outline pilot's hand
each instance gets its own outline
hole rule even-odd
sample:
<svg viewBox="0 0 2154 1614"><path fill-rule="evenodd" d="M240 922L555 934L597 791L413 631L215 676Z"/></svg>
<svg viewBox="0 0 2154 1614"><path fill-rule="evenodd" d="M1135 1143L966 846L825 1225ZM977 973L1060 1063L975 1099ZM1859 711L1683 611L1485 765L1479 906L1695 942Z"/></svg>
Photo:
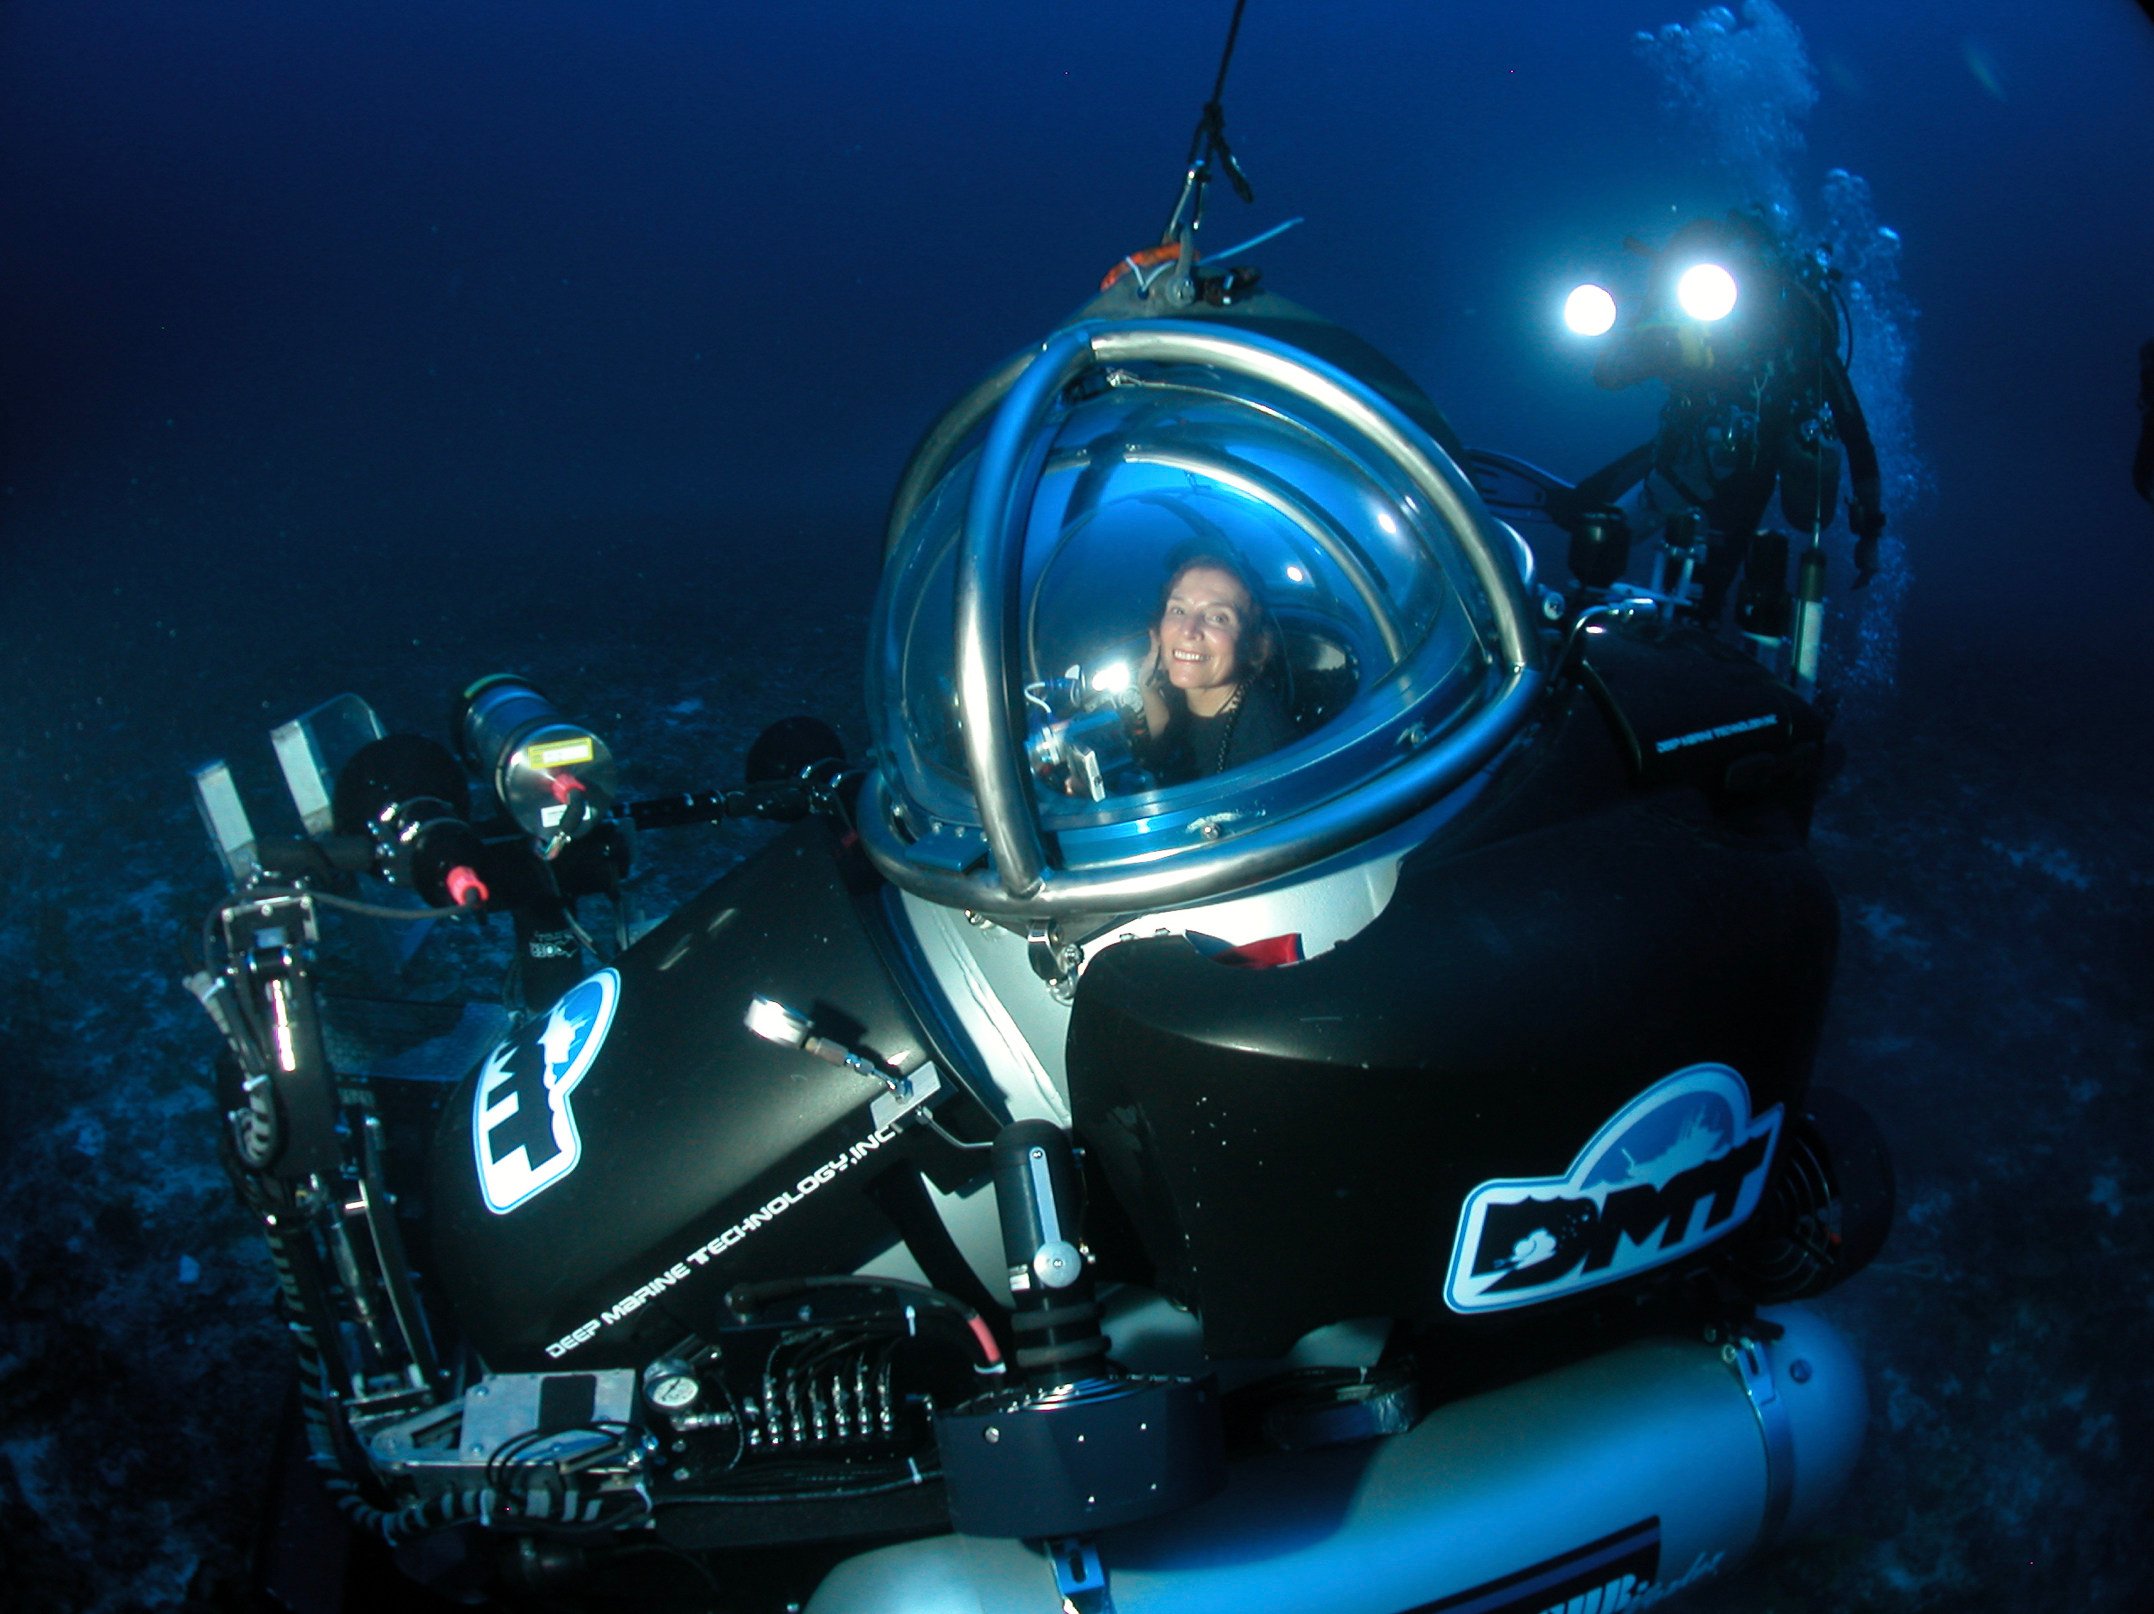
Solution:
<svg viewBox="0 0 2154 1614"><path fill-rule="evenodd" d="M1161 643L1156 627L1150 631L1148 651L1136 670L1136 686L1141 695L1146 733L1155 738L1164 733L1169 719L1169 711L1162 693L1166 680L1161 662Z"/></svg>
<svg viewBox="0 0 2154 1614"><path fill-rule="evenodd" d="M1160 678L1160 641L1156 627L1149 634L1149 646L1146 654L1136 670L1136 683L1141 690L1155 687Z"/></svg>

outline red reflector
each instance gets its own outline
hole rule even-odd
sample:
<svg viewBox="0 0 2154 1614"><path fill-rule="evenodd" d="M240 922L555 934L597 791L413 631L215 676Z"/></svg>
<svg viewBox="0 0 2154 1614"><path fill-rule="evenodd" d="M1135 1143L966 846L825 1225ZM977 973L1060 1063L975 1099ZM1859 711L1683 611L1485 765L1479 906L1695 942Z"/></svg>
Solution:
<svg viewBox="0 0 2154 1614"><path fill-rule="evenodd" d="M1242 968L1268 968L1303 962L1302 937L1297 933L1288 933L1245 943L1211 955L1214 961Z"/></svg>

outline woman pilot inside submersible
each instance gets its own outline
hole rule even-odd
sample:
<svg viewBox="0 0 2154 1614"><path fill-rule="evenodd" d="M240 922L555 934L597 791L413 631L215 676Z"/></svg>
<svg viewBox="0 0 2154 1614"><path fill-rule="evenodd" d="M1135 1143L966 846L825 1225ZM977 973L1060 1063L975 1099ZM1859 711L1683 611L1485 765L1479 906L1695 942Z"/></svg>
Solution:
<svg viewBox="0 0 2154 1614"><path fill-rule="evenodd" d="M1235 555L1209 550L1179 559L1164 584L1138 679L1151 746L1149 763L1164 784L1212 776L1261 758L1294 738L1297 731L1283 696L1270 676L1282 652L1280 632L1249 569Z"/></svg>

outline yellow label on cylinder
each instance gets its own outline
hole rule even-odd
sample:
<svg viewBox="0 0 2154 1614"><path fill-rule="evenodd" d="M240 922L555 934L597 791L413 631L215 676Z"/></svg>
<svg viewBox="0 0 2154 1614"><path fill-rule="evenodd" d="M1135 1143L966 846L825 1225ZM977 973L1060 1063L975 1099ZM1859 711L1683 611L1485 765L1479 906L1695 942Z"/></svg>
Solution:
<svg viewBox="0 0 2154 1614"><path fill-rule="evenodd" d="M528 747L527 755L530 765L540 769L552 769L590 762L594 754L594 741L589 735L537 744Z"/></svg>

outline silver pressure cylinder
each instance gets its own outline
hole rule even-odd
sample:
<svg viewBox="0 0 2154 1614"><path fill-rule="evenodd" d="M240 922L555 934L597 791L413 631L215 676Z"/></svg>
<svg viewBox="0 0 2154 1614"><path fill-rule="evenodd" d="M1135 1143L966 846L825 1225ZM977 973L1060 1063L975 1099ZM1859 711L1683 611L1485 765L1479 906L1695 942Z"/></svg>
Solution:
<svg viewBox="0 0 2154 1614"><path fill-rule="evenodd" d="M495 674L469 685L459 697L454 726L465 762L488 780L505 810L522 829L550 849L577 837L606 817L618 791L615 763L606 744L586 727L568 720L549 698L515 675Z"/></svg>
<svg viewBox="0 0 2154 1614"><path fill-rule="evenodd" d="M1693 1340L1646 1340L1435 1411L1412 1431L1353 1448L1259 1457L1236 1464L1221 1496L1165 1518L1100 1533L1097 1550L1116 1614L1382 1614L1431 1605L1496 1611L1632 1607L1724 1574L1775 1538L1810 1526L1843 1485L1860 1449L1867 1408L1861 1368L1841 1335L1816 1314L1791 1306L1768 1314L1787 1331L1744 1364L1740 1353ZM876 1550L839 1564L811 1599L807 1614L1016 1614L1054 1607L1054 1572L1042 1552L1023 1543L945 1535Z"/></svg>

